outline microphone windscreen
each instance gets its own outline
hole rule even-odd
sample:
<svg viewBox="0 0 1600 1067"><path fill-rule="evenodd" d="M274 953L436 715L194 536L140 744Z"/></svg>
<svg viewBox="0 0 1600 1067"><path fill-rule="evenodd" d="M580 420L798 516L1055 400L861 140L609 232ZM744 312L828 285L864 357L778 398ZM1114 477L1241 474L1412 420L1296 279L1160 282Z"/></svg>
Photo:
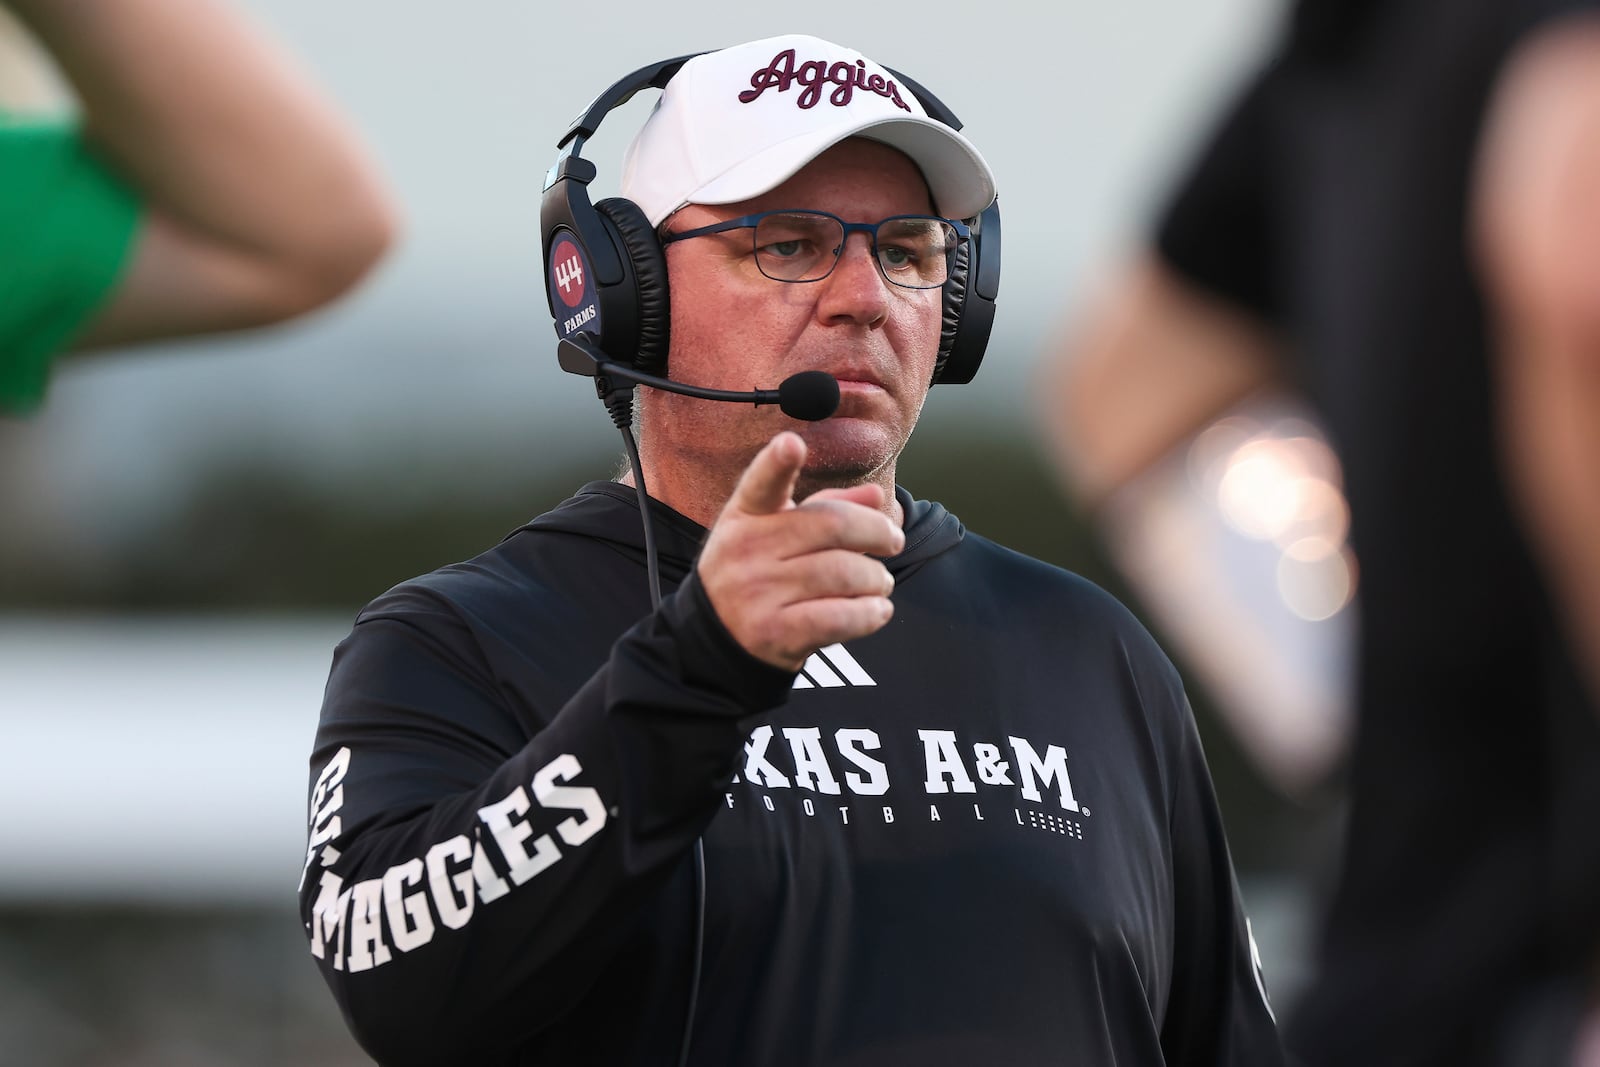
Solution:
<svg viewBox="0 0 1600 1067"><path fill-rule="evenodd" d="M778 390L779 406L786 415L804 421L819 421L830 417L839 407L840 394L837 380L825 372L817 370L798 372L781 382Z"/></svg>

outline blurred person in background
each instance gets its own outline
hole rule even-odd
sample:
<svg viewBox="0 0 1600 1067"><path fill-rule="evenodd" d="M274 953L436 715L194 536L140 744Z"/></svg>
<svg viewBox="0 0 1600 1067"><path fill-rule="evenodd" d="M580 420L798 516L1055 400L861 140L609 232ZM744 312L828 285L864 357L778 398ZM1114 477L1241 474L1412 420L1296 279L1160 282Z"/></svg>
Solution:
<svg viewBox="0 0 1600 1067"><path fill-rule="evenodd" d="M1278 47L1245 88L1168 200L1144 249L1120 266L1047 364L1045 417L1065 480L1088 509L1103 508L1219 415L1263 393L1296 389L1313 404L1342 462L1360 573L1356 732L1344 782L1349 804L1338 877L1327 905L1317 968L1286 1029L1291 1052L1314 1067L1544 1067L1599 1063L1593 1032L1600 923L1600 637L1600 3L1532 0L1460 4L1447 0L1305 0L1294 7Z"/></svg>
<svg viewBox="0 0 1600 1067"><path fill-rule="evenodd" d="M275 323L320 307L346 291L375 265L391 241L394 225L388 194L352 132L293 62L231 8L210 0L4 0L71 89L81 114L68 118L22 114L0 97L0 412L25 413L40 404L58 353Z"/></svg>

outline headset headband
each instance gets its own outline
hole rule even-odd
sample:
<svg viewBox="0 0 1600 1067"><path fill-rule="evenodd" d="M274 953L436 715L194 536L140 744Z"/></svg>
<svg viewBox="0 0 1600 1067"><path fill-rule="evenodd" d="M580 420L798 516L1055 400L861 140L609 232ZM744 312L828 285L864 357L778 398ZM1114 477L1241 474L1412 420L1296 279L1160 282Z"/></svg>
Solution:
<svg viewBox="0 0 1600 1067"><path fill-rule="evenodd" d="M706 52L696 52L648 64L619 79L594 98L556 143L560 153L546 174L541 214L547 293L558 338L581 331L590 333L610 358L648 373L664 372L670 324L666 269L659 242L637 205L617 197L591 205L586 188L598 173L593 163L581 156L583 145L594 135L605 116L648 87L662 90L688 61ZM1001 246L999 209L997 200L969 222L971 234L944 289L942 334L933 383L963 384L971 380L980 365L991 332L998 290ZM958 132L963 124L949 108L911 77L885 67L914 96L930 118Z"/></svg>

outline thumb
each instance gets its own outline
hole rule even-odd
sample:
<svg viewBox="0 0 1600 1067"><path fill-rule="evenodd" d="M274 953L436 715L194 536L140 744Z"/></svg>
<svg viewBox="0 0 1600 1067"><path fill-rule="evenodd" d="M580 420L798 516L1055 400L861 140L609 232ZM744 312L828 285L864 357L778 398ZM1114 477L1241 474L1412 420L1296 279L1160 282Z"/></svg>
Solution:
<svg viewBox="0 0 1600 1067"><path fill-rule="evenodd" d="M727 509L753 515L772 514L791 506L794 489L806 455L806 444L796 433L785 431L769 441L745 469L728 502Z"/></svg>

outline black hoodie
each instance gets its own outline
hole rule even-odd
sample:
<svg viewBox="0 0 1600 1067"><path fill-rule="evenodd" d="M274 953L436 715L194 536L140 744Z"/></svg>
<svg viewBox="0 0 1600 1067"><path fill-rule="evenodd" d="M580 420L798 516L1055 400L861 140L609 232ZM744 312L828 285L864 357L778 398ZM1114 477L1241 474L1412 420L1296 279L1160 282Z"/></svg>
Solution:
<svg viewBox="0 0 1600 1067"><path fill-rule="evenodd" d="M945 508L898 494L906 513L906 549L893 560L895 617L880 633L816 653L797 676L754 660L723 630L691 569L706 531L662 505L652 504L666 598L651 612L639 512L631 489L597 482L476 558L404 583L369 604L335 654L311 765L310 840L299 897L313 952L360 1043L384 1064L675 1064L692 1014L691 1063L708 1065L1275 1064L1280 1061L1200 744L1175 670L1130 613L1089 582L971 535Z"/></svg>

